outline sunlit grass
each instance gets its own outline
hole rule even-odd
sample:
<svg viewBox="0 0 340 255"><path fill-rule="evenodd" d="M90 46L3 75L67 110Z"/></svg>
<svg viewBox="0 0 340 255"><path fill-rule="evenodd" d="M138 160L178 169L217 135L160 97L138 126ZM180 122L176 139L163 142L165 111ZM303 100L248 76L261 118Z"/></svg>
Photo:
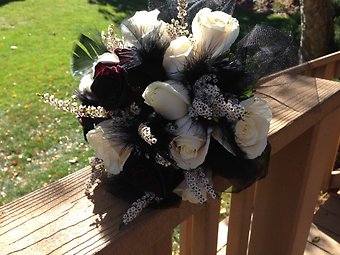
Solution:
<svg viewBox="0 0 340 255"><path fill-rule="evenodd" d="M28 0L24 1L12 1L0 7L0 101L0 204L8 202L31 191L58 179L87 165L87 158L93 154L84 141L80 126L74 116L56 110L42 103L35 94L47 92L61 98L69 98L79 83L70 75L70 62L73 46L79 34L95 29L105 30L112 20L118 24L123 19L134 11L132 6L136 2L136 8L140 8L146 1L130 1L128 5L124 7L117 5L113 6L97 0L94 5L85 0L60 0L56 1L44 0Z"/></svg>

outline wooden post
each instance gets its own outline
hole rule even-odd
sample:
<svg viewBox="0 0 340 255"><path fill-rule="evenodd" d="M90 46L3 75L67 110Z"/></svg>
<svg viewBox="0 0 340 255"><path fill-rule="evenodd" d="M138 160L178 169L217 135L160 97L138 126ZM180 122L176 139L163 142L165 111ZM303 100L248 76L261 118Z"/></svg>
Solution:
<svg viewBox="0 0 340 255"><path fill-rule="evenodd" d="M324 79L332 80L334 77L335 72L336 68L336 62L330 62L332 63L328 63L325 68L325 72L323 76Z"/></svg>
<svg viewBox="0 0 340 255"><path fill-rule="evenodd" d="M228 228L228 232L227 245L226 250L228 255L246 255L248 247L249 231L251 223L251 218L253 210L254 200L256 185L254 184L246 190L240 193L232 195L230 215L229 219Z"/></svg>
<svg viewBox="0 0 340 255"><path fill-rule="evenodd" d="M171 255L172 253L172 230L171 232L163 235L154 246L148 249L142 254L145 255ZM142 251L144 247L141 247L141 249Z"/></svg>
<svg viewBox="0 0 340 255"><path fill-rule="evenodd" d="M180 231L180 238L181 240L180 245L181 255L215 255L217 248L218 226L219 222L220 200L218 199L208 199L207 203L200 211L193 215L183 223L181 224Z"/></svg>
<svg viewBox="0 0 340 255"><path fill-rule="evenodd" d="M257 184L255 205L249 249L249 255L302 255L304 251L309 230L318 196L324 175L332 165L337 148L339 139L340 121L340 108L331 113L318 124L304 133L276 154L272 156L269 173L266 179Z"/></svg>

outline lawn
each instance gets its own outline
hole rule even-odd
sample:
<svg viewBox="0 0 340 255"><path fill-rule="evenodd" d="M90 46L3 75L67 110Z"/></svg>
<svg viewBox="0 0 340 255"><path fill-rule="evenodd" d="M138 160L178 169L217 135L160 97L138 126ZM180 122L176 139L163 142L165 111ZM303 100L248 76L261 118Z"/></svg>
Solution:
<svg viewBox="0 0 340 255"><path fill-rule="evenodd" d="M131 0L127 1L109 0L60 0L56 1L46 0L33 0L11 1L0 2L0 91L0 205L12 200L58 179L87 165L92 152L83 139L82 131L75 117L69 114L58 111L40 101L36 94L47 92L61 98L69 98L78 85L78 81L70 75L70 59L73 46L79 34L93 29L106 30L107 26L113 22L117 24L136 10L145 9L146 1ZM239 9L236 14L241 24L242 34L246 33L255 23L263 23L282 28L287 31L293 31L293 35L298 35L299 18L269 14L255 14Z"/></svg>
<svg viewBox="0 0 340 255"><path fill-rule="evenodd" d="M74 116L55 110L49 106L42 103L35 94L47 92L62 98L69 98L79 82L70 75L70 59L73 46L79 34L94 29L105 30L112 21L118 23L134 11L132 4L136 10L144 7L137 1L128 1L127 5L117 4L111 0L112 6L101 2L92 4L85 0L60 0L56 1L44 0L28 0L24 1L8 1L7 4L0 3L0 90L0 204L8 202L33 190L45 185L87 165L87 159L92 153L88 146L84 143L80 126Z"/></svg>

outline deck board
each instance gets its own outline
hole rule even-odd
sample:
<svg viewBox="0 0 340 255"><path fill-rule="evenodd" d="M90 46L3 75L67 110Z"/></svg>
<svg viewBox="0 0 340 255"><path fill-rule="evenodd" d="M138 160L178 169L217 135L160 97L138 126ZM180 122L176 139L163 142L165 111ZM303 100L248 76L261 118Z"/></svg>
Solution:
<svg viewBox="0 0 340 255"><path fill-rule="evenodd" d="M311 226L310 231L306 245L305 251L304 255L340 255L340 195L334 194L330 194L330 195L326 202L321 206L314 216L313 222ZM219 234L217 251L217 255L226 255L226 244L225 240L227 235L228 229L228 224L227 219L219 223Z"/></svg>
<svg viewBox="0 0 340 255"><path fill-rule="evenodd" d="M306 249L304 255L319 255L325 254L340 255L340 195L336 194L331 194L327 200L314 215L313 222L308 238Z"/></svg>

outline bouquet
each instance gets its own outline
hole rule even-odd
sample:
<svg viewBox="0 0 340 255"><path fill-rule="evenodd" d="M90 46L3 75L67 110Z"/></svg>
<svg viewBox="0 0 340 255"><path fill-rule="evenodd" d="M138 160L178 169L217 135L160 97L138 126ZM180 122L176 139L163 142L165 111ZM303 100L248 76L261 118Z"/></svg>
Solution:
<svg viewBox="0 0 340 255"><path fill-rule="evenodd" d="M170 205L182 199L194 203L204 203L209 195L214 199L219 194L213 189L212 177L218 175L228 179L234 192L240 191L266 175L269 161L270 149L267 139L272 114L270 106L262 99L254 96L255 83L264 75L278 70L290 62L292 39L269 27L257 26L236 44L240 29L238 20L231 16L236 1L192 1L181 0L153 1L149 0L149 11L140 11L120 24L121 38L116 35L113 25L109 26L107 33L99 33L92 36L81 35L73 54L73 74L81 79L75 95L80 104L75 100L59 100L47 94L43 95L43 100L58 108L74 113L83 127L85 139L94 148L95 156L91 161L92 175L86 186L89 192L102 174L108 175L110 192L131 202L131 207L123 217L123 224L130 223L144 207Z"/></svg>

